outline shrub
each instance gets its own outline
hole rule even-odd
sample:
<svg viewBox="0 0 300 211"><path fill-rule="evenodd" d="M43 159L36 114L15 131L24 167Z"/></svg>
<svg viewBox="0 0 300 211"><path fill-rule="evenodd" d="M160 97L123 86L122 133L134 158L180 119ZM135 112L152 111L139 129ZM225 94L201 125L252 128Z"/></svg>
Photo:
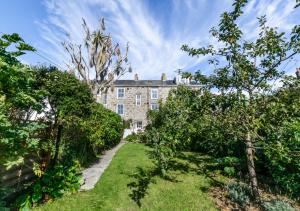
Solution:
<svg viewBox="0 0 300 211"><path fill-rule="evenodd" d="M220 158L216 159L217 163L217 167L220 168L221 168L225 175L232 176L236 175L236 171L242 164L242 160L236 157L222 157L224 158Z"/></svg>
<svg viewBox="0 0 300 211"><path fill-rule="evenodd" d="M73 193L77 191L80 187L81 183L82 183L81 176L79 176L77 171L79 167L79 162L72 162L67 164L65 163L58 164L53 168L46 170L44 174L38 179L26 190L24 194L19 197L16 202L17 206L25 210L31 208L33 204L39 203L43 201L46 201L52 198L56 198L60 197L66 193Z"/></svg>
<svg viewBox="0 0 300 211"><path fill-rule="evenodd" d="M126 135L125 141L135 143L140 142L140 138L139 134L133 133L131 134L127 136Z"/></svg>
<svg viewBox="0 0 300 211"><path fill-rule="evenodd" d="M130 129L132 121L132 119L128 119L130 120L123 120L124 129Z"/></svg>
<svg viewBox="0 0 300 211"><path fill-rule="evenodd" d="M300 157L299 153L300 147L300 119L294 119L294 121L284 123L283 127L279 130L274 133L274 140L269 140L269 143L265 146L264 150L267 160L266 167L271 175L273 180L278 187L286 193L294 197L299 197L300 193Z"/></svg>
<svg viewBox="0 0 300 211"><path fill-rule="evenodd" d="M230 200L234 202L239 204L240 206L244 207L249 203L250 203L252 196L251 192L251 188L243 184L233 183L232 183L228 185L227 188L229 195Z"/></svg>
<svg viewBox="0 0 300 211"><path fill-rule="evenodd" d="M279 200L273 200L269 202L264 202L263 201L262 206L265 211L295 211L295 209L287 202Z"/></svg>
<svg viewBox="0 0 300 211"><path fill-rule="evenodd" d="M114 146L119 143L122 137L123 133L123 123L121 117L115 113L105 108L100 104L94 103L92 107L92 114L85 122L83 126L86 130L89 142L91 143L97 153L98 152L110 148Z"/></svg>
<svg viewBox="0 0 300 211"><path fill-rule="evenodd" d="M103 107L101 104L93 103L91 109L91 115L86 118L80 118L65 126L63 138L65 140L64 152L65 156L64 159L75 159L80 161L81 165L87 166L96 159L98 155L102 153L103 151L112 147L119 143L122 137L123 133L123 123L119 115Z"/></svg>
<svg viewBox="0 0 300 211"><path fill-rule="evenodd" d="M234 176L236 173L236 171L234 167L224 167L224 169L223 170L226 175L230 176Z"/></svg>

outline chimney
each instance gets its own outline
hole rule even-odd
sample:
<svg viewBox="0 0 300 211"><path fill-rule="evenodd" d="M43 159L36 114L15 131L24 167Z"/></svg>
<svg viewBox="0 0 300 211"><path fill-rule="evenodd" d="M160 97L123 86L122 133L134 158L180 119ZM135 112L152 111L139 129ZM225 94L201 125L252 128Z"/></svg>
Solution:
<svg viewBox="0 0 300 211"><path fill-rule="evenodd" d="M296 73L297 79L300 79L300 68L296 68Z"/></svg>
<svg viewBox="0 0 300 211"><path fill-rule="evenodd" d="M136 81L140 80L138 79L138 75L137 72L134 76L134 80Z"/></svg>
<svg viewBox="0 0 300 211"><path fill-rule="evenodd" d="M161 78L162 81L166 81L167 80L166 75L165 73L162 73Z"/></svg>

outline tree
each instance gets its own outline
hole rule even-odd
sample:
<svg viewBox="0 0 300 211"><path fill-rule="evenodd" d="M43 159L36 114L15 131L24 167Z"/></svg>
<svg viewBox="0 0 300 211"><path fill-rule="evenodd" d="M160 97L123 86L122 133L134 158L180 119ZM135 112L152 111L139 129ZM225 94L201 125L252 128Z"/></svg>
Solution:
<svg viewBox="0 0 300 211"><path fill-rule="evenodd" d="M195 111L195 107L198 107L200 100L198 91L190 89L184 86L179 86L177 89L171 90L165 103L160 105L158 110L153 110L148 113L148 124L145 133L145 138L147 142L153 149L150 154L153 159L156 168L155 170L163 177L167 177L167 172L170 168L172 162L180 150L187 149L191 144L191 132L195 130L194 124L195 116L199 117L200 115L197 116ZM201 113L198 110L197 114ZM204 106L202 104L201 110Z"/></svg>
<svg viewBox="0 0 300 211"><path fill-rule="evenodd" d="M300 0L296 0L296 3L295 8L299 7L300 5Z"/></svg>
<svg viewBox="0 0 300 211"><path fill-rule="evenodd" d="M88 84L91 89L93 94L95 95L104 90L116 79L114 78L124 75L127 71L131 72L131 68L128 62L128 43L127 45L125 54L123 57L119 44L113 44L111 35L107 34L103 17L100 22L99 27L97 30L91 32L85 20L83 18L83 27L85 32L84 47L87 51L83 53L82 45L75 44L68 42L64 42L63 45L66 50L70 56L71 60L71 64L68 66L70 72L75 74L81 79Z"/></svg>
<svg viewBox="0 0 300 211"><path fill-rule="evenodd" d="M220 45L216 46L210 45L206 47L197 48L193 48L183 45L181 49L187 52L192 56L209 55L210 57L209 63L213 65L214 73L210 76L205 76L199 71L194 77L210 87L219 89L222 95L233 94L237 97L233 98L231 104L234 105L238 112L235 112L237 123L235 130L239 131L240 137L245 143L248 171L253 194L258 199L259 193L254 160L255 143L259 138L257 131L260 117L256 115L256 101L260 93L271 91L272 85L270 82L280 78L284 72L279 70L280 65L293 58L296 54L300 52L300 25L294 27L290 35L289 40L285 37L285 33L278 32L276 28L268 27L265 16L258 18L260 32L258 38L255 40L246 41L242 31L237 24L238 19L243 13L242 9L246 4L248 0L235 0L233 6L233 12L224 12L221 16L220 22L217 28L212 28L210 31L212 36L217 39Z"/></svg>
<svg viewBox="0 0 300 211"><path fill-rule="evenodd" d="M44 92L36 87L37 81L31 68L20 63L17 58L21 55L28 51L34 51L35 49L24 42L24 40L16 33L10 35L4 34L0 39L0 123L0 163L4 163L9 167L13 165L21 163L26 155L36 151L39 143L39 138L36 136L39 129L43 128L45 126L37 122L31 121L31 114L35 112L39 112L43 107Z"/></svg>
<svg viewBox="0 0 300 211"><path fill-rule="evenodd" d="M45 67L41 67L37 69L36 73L40 83L40 87L46 91L46 100L49 108L46 107L44 110L44 121L49 123L50 133L49 137L46 138L49 140L55 140L54 147L54 153L52 161L52 167L57 163L64 125L75 124L78 120L78 118L83 118L88 117L91 113L91 106L94 101L88 85L78 80L75 76L70 74L66 72L62 72L52 67L49 68Z"/></svg>
<svg viewBox="0 0 300 211"><path fill-rule="evenodd" d="M24 40L16 33L14 33L10 35L8 34L3 34L0 39L0 56L3 61L12 65L12 64L16 64L20 62L17 59L17 57L22 55L29 51L35 51L35 49L31 46L24 42ZM12 47L16 47L12 50L14 51L7 50Z"/></svg>

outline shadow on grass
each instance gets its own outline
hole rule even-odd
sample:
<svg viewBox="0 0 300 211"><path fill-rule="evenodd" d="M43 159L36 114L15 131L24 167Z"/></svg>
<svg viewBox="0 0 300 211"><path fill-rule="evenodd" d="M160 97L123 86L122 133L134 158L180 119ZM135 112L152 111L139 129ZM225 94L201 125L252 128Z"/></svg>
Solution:
<svg viewBox="0 0 300 211"><path fill-rule="evenodd" d="M218 169L218 167L214 159L215 158L213 158L209 156L205 156L200 154L180 153L178 156L179 159L184 160L190 163L195 165L197 167L190 167L189 169L200 175L200 174L210 179L211 185L214 186L224 187L225 183L222 182L215 179L216 175L212 172L217 169Z"/></svg>
<svg viewBox="0 0 300 211"><path fill-rule="evenodd" d="M154 168L150 169L145 169L141 167L137 167L136 169L136 173L128 176L132 177L134 180L136 180L126 185L131 189L131 194L130 192L129 197L135 202L136 202L139 207L141 207L141 200L144 198L151 183L156 183L154 177L158 176L164 179L165 180L172 182L179 182L174 176L168 175L162 176L159 170ZM172 163L171 167L174 167L176 170L180 169L180 165L177 165L177 163Z"/></svg>
<svg viewBox="0 0 300 211"><path fill-rule="evenodd" d="M224 186L224 183L219 181L215 179L215 175L211 174L212 171L215 167L213 158L208 156L198 155L187 153L179 153L176 158L168 163L168 172L174 172L178 171L183 174L191 173L191 172L195 173L199 175L201 174L210 179L209 183L214 186ZM159 170L155 168L146 169L141 167L136 167L136 173L129 175L134 181L126 185L131 189L131 193L129 195L132 200L140 207L142 206L141 200L146 196L148 188L151 183L156 183L154 177L158 176L162 178L171 182L181 182L175 178L177 177L169 173L163 177ZM207 187L202 187L199 189L203 192L206 192L210 189Z"/></svg>
<svg viewBox="0 0 300 211"><path fill-rule="evenodd" d="M157 175L157 172L151 169L144 169L140 167L137 167L137 172L134 174L128 176L135 178L134 179L136 180L126 185L131 189L132 192L129 195L132 200L137 203L138 206L141 207L141 201L145 196L147 194L147 190L150 184L151 183L155 183L155 180L152 178Z"/></svg>

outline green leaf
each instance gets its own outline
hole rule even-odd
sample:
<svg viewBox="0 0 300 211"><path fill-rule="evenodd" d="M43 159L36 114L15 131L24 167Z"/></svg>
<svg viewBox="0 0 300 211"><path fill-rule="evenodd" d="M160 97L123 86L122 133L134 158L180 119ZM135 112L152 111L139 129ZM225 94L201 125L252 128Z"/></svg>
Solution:
<svg viewBox="0 0 300 211"><path fill-rule="evenodd" d="M23 42L20 42L18 46L16 46L17 49L21 51L35 51L37 50L33 47Z"/></svg>
<svg viewBox="0 0 300 211"><path fill-rule="evenodd" d="M6 34L2 35L2 38L8 41L9 42L15 42L13 43L20 42L24 42L24 40L18 35L20 34L14 33L10 35Z"/></svg>
<svg viewBox="0 0 300 211"><path fill-rule="evenodd" d="M233 167L225 167L224 169L224 173L228 175L229 176L234 176L235 174L235 168Z"/></svg>
<svg viewBox="0 0 300 211"><path fill-rule="evenodd" d="M41 200L42 198L42 192L41 191L39 192L34 192L32 196L32 201L35 203Z"/></svg>

